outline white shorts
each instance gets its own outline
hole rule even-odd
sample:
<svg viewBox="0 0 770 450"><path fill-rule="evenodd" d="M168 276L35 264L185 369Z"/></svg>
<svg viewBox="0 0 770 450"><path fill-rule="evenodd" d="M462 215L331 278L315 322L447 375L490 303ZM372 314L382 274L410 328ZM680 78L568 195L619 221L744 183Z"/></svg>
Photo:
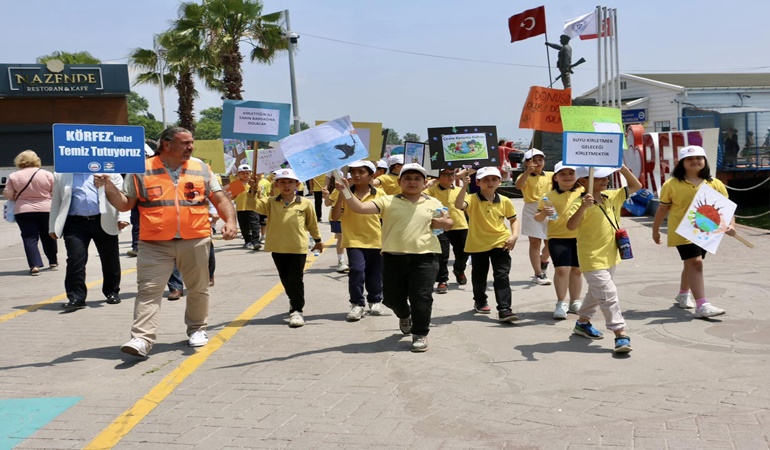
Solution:
<svg viewBox="0 0 770 450"><path fill-rule="evenodd" d="M532 202L530 203L525 203L522 214L520 215L522 224L521 231L521 235L542 239L547 239L547 228L548 224L546 220L542 222L537 222L534 218L534 216L537 212L537 208L538 202Z"/></svg>

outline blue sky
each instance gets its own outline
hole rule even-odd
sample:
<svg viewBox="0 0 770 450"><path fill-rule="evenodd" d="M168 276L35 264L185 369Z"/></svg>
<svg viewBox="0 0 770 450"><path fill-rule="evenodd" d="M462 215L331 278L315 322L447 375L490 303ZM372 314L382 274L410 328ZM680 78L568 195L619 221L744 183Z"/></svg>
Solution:
<svg viewBox="0 0 770 450"><path fill-rule="evenodd" d="M365 1L359 0L264 0L266 12L290 9L292 29L300 35L296 64L300 117L307 123L350 115L353 121L380 122L400 133L414 132L426 139L426 128L462 125L496 125L500 136L528 141L532 131L518 129L520 112L530 85L549 85L544 36L511 44L507 28L507 17L544 3L504 1L414 0ZM728 3L709 0L627 2L618 0L601 5L618 8L620 72L770 72L770 54L766 46L770 39L770 2L737 0ZM178 0L79 0L75 3L56 0L39 0L35 3L5 2L3 6L4 25L0 29L0 39L4 44L0 59L3 63L33 63L36 57L55 51L88 51L105 62L122 64L133 47L151 47L153 35L166 29L177 14ZM288 57L283 54L270 67L247 62L244 66L244 99L291 103ZM565 20L593 11L595 0L545 1L549 41L557 42ZM596 86L596 41L573 40L573 61L584 56L588 61L573 74L573 91L578 95ZM151 101L151 111L160 119L158 87L138 86L133 89ZM201 87L195 111L222 104L218 95ZM167 117L175 121L176 98L172 88L166 92ZM329 39L445 57L437 58L376 49L334 41ZM555 65L557 51L551 50L551 63ZM464 61L450 58L461 58L485 62Z"/></svg>

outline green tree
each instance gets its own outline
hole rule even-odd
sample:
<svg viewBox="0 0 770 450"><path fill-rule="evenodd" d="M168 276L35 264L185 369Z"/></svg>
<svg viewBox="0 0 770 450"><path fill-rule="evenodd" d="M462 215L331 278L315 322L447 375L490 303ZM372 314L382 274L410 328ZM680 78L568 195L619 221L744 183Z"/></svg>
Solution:
<svg viewBox="0 0 770 450"><path fill-rule="evenodd" d="M300 131L303 131L310 128L310 125L302 121L300 121ZM290 126L290 134L294 134L295 132L294 127L294 123L291 123Z"/></svg>
<svg viewBox="0 0 770 450"><path fill-rule="evenodd" d="M200 111L201 121L205 119L216 121L221 123L222 118L223 114L223 107L211 107Z"/></svg>
<svg viewBox="0 0 770 450"><path fill-rule="evenodd" d="M398 133L393 129L387 129L386 145L396 145L403 144L403 140L400 138Z"/></svg>
<svg viewBox="0 0 770 450"><path fill-rule="evenodd" d="M213 140L221 138L221 121L218 121L206 118L204 118L196 123L195 140Z"/></svg>
<svg viewBox="0 0 770 450"><path fill-rule="evenodd" d="M145 139L157 140L163 130L163 124L155 119L155 117L148 111L149 105L148 100L135 92L131 91L127 97L128 109L128 121L129 125L141 126L145 128Z"/></svg>
<svg viewBox="0 0 770 450"><path fill-rule="evenodd" d="M403 137L403 141L423 142L422 141L420 137L420 136L415 133L405 133Z"/></svg>
<svg viewBox="0 0 770 450"><path fill-rule="evenodd" d="M242 100L243 84L242 72L243 56L239 45L244 41L251 45L250 60L268 64L272 62L277 52L288 49L288 40L284 36L284 31L279 24L282 17L282 12L262 16L263 6L260 0L203 0L202 4L186 2L180 6L180 17L174 23L174 29L181 33L192 36L194 40L205 43L205 50L217 58L217 68L221 70L220 84L217 86L226 99Z"/></svg>
<svg viewBox="0 0 770 450"><path fill-rule="evenodd" d="M191 35L185 35L172 31L168 31L155 36L154 49L137 48L132 51L129 57L129 62L133 67L145 71L139 75L135 84L149 84L158 85L162 83L164 87L173 85L177 92L179 125L195 133L194 100L198 95L194 78L197 74L208 86L212 85L217 72L212 66L210 56L204 50L202 44ZM159 65L165 61L168 71L163 70Z"/></svg>
<svg viewBox="0 0 770 450"><path fill-rule="evenodd" d="M45 64L48 60L57 59L61 61L65 64L99 64L102 62L97 58L96 58L87 51L75 52L55 51L48 55L41 56L37 58L37 64Z"/></svg>

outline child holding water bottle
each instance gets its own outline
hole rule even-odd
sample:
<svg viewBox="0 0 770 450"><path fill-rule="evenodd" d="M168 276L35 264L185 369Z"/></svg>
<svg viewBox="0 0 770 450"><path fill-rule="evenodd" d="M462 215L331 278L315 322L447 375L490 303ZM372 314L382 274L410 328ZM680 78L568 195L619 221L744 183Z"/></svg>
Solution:
<svg viewBox="0 0 770 450"><path fill-rule="evenodd" d="M294 328L304 326L303 309L305 304L304 289L304 268L307 256L308 231L316 244L311 251L322 251L323 247L313 204L296 193L299 180L292 169L279 169L275 174L275 185L279 195L258 199L256 211L267 216L270 224L270 232L266 237L264 251L271 253L282 284L290 301L289 326Z"/></svg>

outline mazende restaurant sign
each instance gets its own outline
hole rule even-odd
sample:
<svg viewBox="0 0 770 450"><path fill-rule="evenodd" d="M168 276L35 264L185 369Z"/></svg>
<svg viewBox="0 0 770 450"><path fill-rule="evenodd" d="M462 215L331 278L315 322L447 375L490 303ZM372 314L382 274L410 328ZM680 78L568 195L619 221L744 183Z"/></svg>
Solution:
<svg viewBox="0 0 770 450"><path fill-rule="evenodd" d="M66 65L57 60L52 60L44 64L0 64L0 97L41 97L127 95L130 89L127 64L112 64L104 65L100 64Z"/></svg>

